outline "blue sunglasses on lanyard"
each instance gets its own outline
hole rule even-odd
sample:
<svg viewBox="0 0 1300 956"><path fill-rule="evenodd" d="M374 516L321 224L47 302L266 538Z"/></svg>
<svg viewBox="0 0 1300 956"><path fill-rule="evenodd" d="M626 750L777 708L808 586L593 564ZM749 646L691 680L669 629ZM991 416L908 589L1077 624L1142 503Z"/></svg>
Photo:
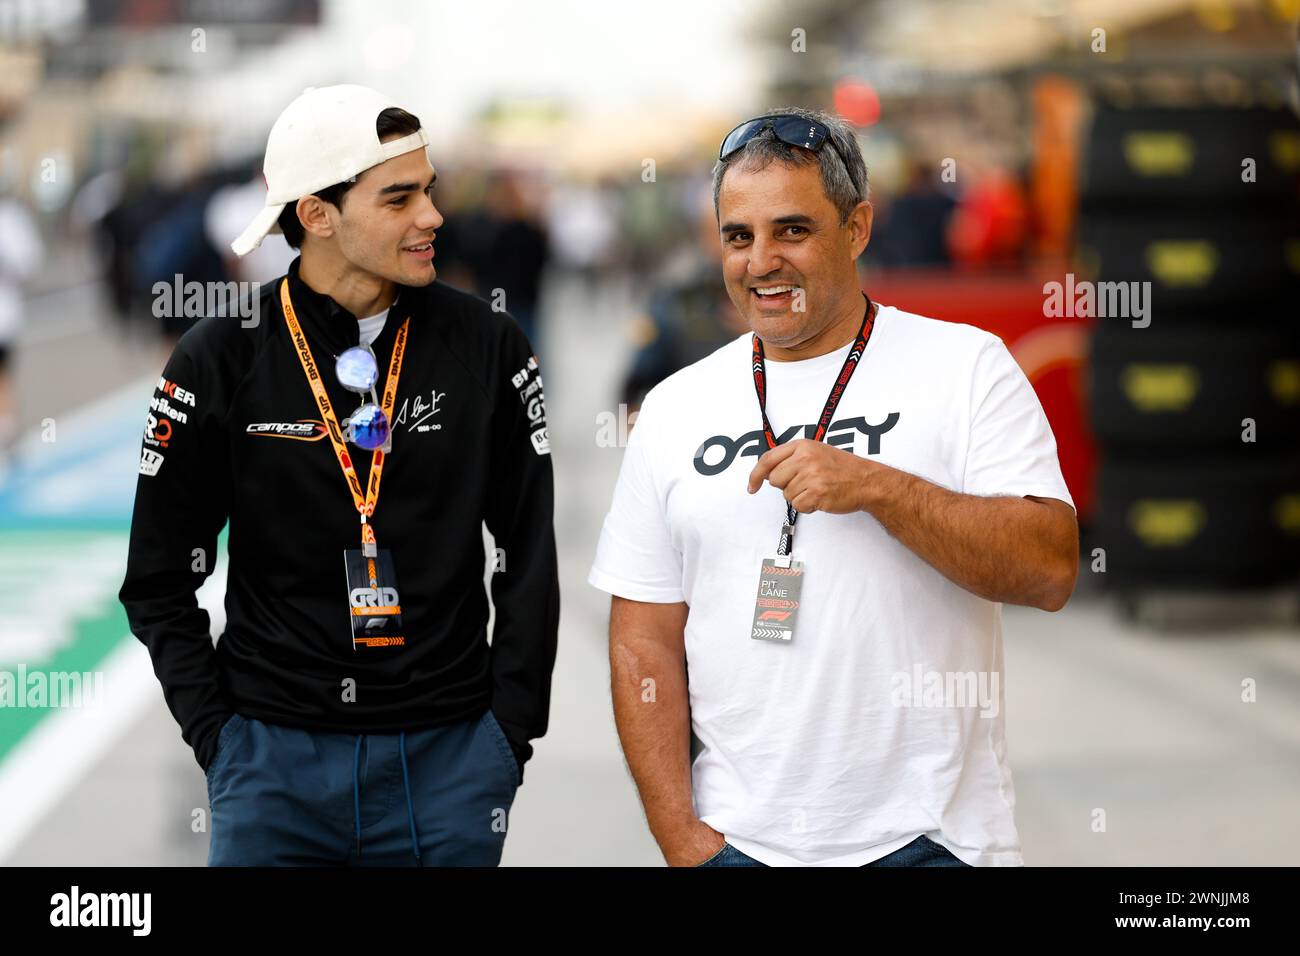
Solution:
<svg viewBox="0 0 1300 956"><path fill-rule="evenodd" d="M342 422L345 440L352 442L363 449L372 450L384 447L390 436L390 423L379 402L375 390L379 372L377 357L368 345L351 347L336 358L336 375L341 385L348 390L363 395L369 394L371 401L365 402L350 416Z"/></svg>

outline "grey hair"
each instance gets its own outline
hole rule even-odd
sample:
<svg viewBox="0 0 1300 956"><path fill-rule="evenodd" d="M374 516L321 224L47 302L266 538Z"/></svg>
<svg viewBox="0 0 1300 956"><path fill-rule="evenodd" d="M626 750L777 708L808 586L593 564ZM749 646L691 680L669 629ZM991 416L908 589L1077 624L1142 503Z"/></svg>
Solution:
<svg viewBox="0 0 1300 956"><path fill-rule="evenodd" d="M774 161L789 166L806 165L816 160L819 167L824 193L839 211L841 226L845 223L854 208L868 197L868 173L855 135L848 123L824 112L795 107L772 110L766 116L792 115L823 124L829 131L830 143L816 153L783 143L771 128L763 130L727 160L718 160L713 169L713 196L716 216L719 211L719 202L722 180L727 170L733 166L751 170L761 170Z"/></svg>

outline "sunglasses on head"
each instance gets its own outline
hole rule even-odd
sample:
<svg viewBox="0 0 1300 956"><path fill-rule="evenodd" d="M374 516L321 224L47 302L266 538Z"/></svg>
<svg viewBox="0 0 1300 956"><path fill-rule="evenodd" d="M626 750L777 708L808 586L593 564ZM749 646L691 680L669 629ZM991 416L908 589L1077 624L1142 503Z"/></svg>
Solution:
<svg viewBox="0 0 1300 956"><path fill-rule="evenodd" d="M371 450L385 447L390 435L390 423L379 403L375 390L379 372L377 358L369 346L354 346L341 353L336 360L336 375L341 385L350 391L364 395L369 394L371 401L365 402L350 416L342 422L345 439L364 449Z"/></svg>
<svg viewBox="0 0 1300 956"><path fill-rule="evenodd" d="M724 161L765 130L771 129L778 140L786 144L818 152L828 141L848 170L848 163L831 138L829 129L822 123L791 114L761 116L744 122L732 130L724 139L719 152L719 159Z"/></svg>

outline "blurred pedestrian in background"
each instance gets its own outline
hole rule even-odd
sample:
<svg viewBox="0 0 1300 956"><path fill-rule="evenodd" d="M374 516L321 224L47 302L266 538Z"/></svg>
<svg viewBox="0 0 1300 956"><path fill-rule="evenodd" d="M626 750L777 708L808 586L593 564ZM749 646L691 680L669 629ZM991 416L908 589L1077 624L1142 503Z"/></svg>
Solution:
<svg viewBox="0 0 1300 956"><path fill-rule="evenodd" d="M470 284L469 290L488 300L496 309L506 311L517 321L538 354L543 330L539 327L538 310L543 274L550 256L548 237L537 211L526 195L521 176L514 171L502 169L489 174L481 204L462 212L444 233L447 265L461 272Z"/></svg>
<svg viewBox="0 0 1300 956"><path fill-rule="evenodd" d="M669 375L705 357L749 329L735 308L719 275L721 256L716 217L710 195L696 209L696 243L687 247L686 254L670 266L669 273L650 296L647 312L633 325L632 334L637 348L621 388L621 401L627 405L630 414L638 409L646 393Z"/></svg>
<svg viewBox="0 0 1300 956"><path fill-rule="evenodd" d="M17 398L13 383L12 360L12 347L22 324L26 307L23 292L24 283L39 269L44 253L44 247L32 216L25 203L13 195L13 171L7 162L0 172L0 474L5 469L8 459L12 456L18 436L18 417Z"/></svg>

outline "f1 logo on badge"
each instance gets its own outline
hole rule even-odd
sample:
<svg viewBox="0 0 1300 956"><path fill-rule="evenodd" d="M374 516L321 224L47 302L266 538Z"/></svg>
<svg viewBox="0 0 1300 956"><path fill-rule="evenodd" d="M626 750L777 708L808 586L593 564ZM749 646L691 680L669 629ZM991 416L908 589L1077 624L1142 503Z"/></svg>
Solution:
<svg viewBox="0 0 1300 956"><path fill-rule="evenodd" d="M764 621L772 620L779 621L783 621L790 617L792 612L788 611L783 611L769 610L764 612L759 616L759 620Z"/></svg>
<svg viewBox="0 0 1300 956"><path fill-rule="evenodd" d="M398 591L394 588L386 587L378 588L355 588L350 593L350 602L354 608L379 607L395 607L399 605Z"/></svg>

